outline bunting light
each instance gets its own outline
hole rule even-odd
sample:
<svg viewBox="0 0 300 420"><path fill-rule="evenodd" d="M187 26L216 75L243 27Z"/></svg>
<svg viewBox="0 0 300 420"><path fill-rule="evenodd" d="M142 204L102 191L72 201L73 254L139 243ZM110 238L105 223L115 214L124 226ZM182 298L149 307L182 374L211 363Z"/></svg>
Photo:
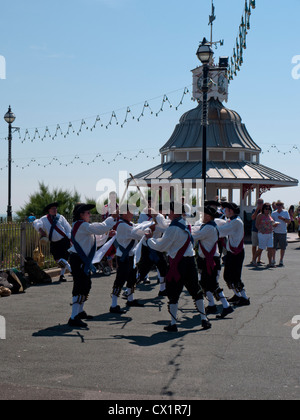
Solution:
<svg viewBox="0 0 300 420"><path fill-rule="evenodd" d="M233 50L233 54L230 58L230 63L228 77L229 82L234 79L244 62L243 55L244 51L247 47L247 36L251 28L250 22L250 18L252 13L252 10L256 9L256 4L255 0L245 0L245 6L238 32L238 35L236 39L236 44Z"/></svg>
<svg viewBox="0 0 300 420"><path fill-rule="evenodd" d="M283 151L279 149L277 145L273 144L267 150L263 151L262 150L262 154L270 153L273 152L273 151L283 155L288 155L292 154L296 151L298 151L299 154L300 152L300 147L296 146L298 145L293 145L293 146L290 150L286 151Z"/></svg>
<svg viewBox="0 0 300 420"><path fill-rule="evenodd" d="M32 166L33 165L40 167L46 168L55 164L66 167L76 164L79 164L89 166L93 164L97 161L108 165L112 164L117 161L117 159L132 161L138 159L141 155L145 159L150 159L154 160L160 157L160 154L156 154L155 156L151 156L146 150L140 150L132 156L125 155L124 152L117 152L112 159L107 159L102 153L97 153L93 159L87 161L78 155L73 156L71 160L66 162L56 156L52 157L47 163L42 163L40 160L44 158L31 158L28 163L24 165L18 164L13 160L12 162L16 168L23 170ZM3 167L0 167L0 171L7 169L7 165Z"/></svg>
<svg viewBox="0 0 300 420"><path fill-rule="evenodd" d="M184 99L189 95L191 100L193 100L189 85L189 87L184 87L179 104L175 108L168 97L172 94L183 90L181 89L177 90L156 98L137 104L125 107L125 117L122 117L121 112L123 112L124 108L92 117L83 118L80 120L74 121L67 123L59 123L52 126L38 127L25 129L22 135L21 128L18 132L21 143L25 143L27 141L33 142L37 140L43 141L48 140L54 140L58 137L66 138L71 135L75 135L80 136L85 130L94 131L98 125L108 130L113 125L119 126L123 128L130 118L138 122L145 116L146 112L157 117L164 111L166 104L177 111L183 104ZM153 111L149 103L161 98L162 98L161 106L157 112ZM132 109L141 104L143 104L142 110L135 115ZM88 124L88 120L92 120L91 124ZM1 138L1 140L7 140L7 136L6 138ZM103 120L108 115L106 122Z"/></svg>

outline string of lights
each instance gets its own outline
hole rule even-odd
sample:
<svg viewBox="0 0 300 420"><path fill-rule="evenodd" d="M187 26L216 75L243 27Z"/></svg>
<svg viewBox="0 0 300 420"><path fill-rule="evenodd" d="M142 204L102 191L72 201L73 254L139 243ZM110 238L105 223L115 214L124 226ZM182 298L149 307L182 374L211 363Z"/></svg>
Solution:
<svg viewBox="0 0 300 420"><path fill-rule="evenodd" d="M58 137L66 138L70 135L75 135L79 136L86 130L94 131L99 124L101 128L109 129L113 125L119 126L123 128L130 118L140 123L141 118L145 116L146 112L157 117L163 112L166 105L176 110L176 112L183 103L184 100L188 95L192 101L193 99L189 86L169 93L140 103L122 108L116 111L108 112L92 117L83 118L79 120L66 123L60 123L43 127L28 128L24 130L19 129L18 132L19 140L23 143L27 141L33 142L37 140L43 141L48 140L54 140ZM169 98L171 94L179 92L182 91L182 95L180 101L177 106L173 106ZM162 98L162 101L159 110L156 112L151 108L150 103ZM135 114L133 108L140 105L143 105L141 111ZM121 112L122 114L126 108L125 117L122 118ZM0 139L1 140L7 140L7 137ZM92 122L89 124L89 119Z"/></svg>
<svg viewBox="0 0 300 420"><path fill-rule="evenodd" d="M105 158L104 154L98 153L94 155L93 159L89 160L85 160L78 155L72 156L72 159L66 162L56 156L52 157L47 163L42 163L41 160L43 158L31 158L28 163L23 165L16 163L14 159L12 162L16 168L24 170L28 168L33 165L40 167L46 168L55 164L66 167L76 164L79 164L89 166L93 164L97 161L108 165L112 164L117 161L117 159L127 160L130 161L138 159L141 155L145 159L150 159L154 160L161 156L157 153L155 156L151 156L146 150L140 150L132 156L128 156L123 153L125 152L117 152L112 159ZM3 167L0 167L0 171L7 169L7 165Z"/></svg>
<svg viewBox="0 0 300 420"><path fill-rule="evenodd" d="M250 23L250 19L252 11L250 10L256 8L256 4L255 0L245 0L245 5L244 12L242 16L237 38L236 39L236 44L233 50L233 54L230 59L229 63L229 71L228 76L229 82L234 79L234 78L240 70L243 63L243 52L247 47L247 36L249 32L251 27Z"/></svg>
<svg viewBox="0 0 300 420"><path fill-rule="evenodd" d="M116 152L113 158L109 159L104 156L104 154L98 153L94 154L92 159L86 160L78 155L72 156L71 160L67 161L63 161L63 157L68 158L70 155L61 156L59 159L57 156L53 156L47 163L42 163L41 160L46 158L30 158L27 164L20 164L13 160L12 163L17 168L23 170L32 166L33 165L40 167L46 168L55 164L66 167L76 164L79 164L89 166L97 162L98 161L105 164L109 165L115 162L120 159L131 161L135 160L142 156L143 158L148 159L154 160L160 157L160 153L153 156L146 151L141 149L138 152L131 156L126 155L125 152ZM267 149L263 149L261 153L266 154L274 152L284 155L290 155L296 152L300 153L300 146L294 145L288 150L284 151L280 149L277 145L274 144L269 146ZM4 165L6 166L0 167L0 171L7 169L8 165Z"/></svg>
<svg viewBox="0 0 300 420"><path fill-rule="evenodd" d="M298 145L293 145L291 149L290 147L290 150L284 151L280 150L277 145L273 144L267 149L262 151L262 154L270 153L272 152L276 152L283 155L289 155L295 153L297 150L299 154L300 152L300 147L296 146Z"/></svg>

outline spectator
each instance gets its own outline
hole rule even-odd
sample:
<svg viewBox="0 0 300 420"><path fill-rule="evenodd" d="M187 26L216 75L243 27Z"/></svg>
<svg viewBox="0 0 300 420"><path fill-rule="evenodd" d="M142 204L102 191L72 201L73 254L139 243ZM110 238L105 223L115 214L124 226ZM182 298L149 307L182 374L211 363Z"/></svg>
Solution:
<svg viewBox="0 0 300 420"><path fill-rule="evenodd" d="M276 211L277 210L277 206L275 200L272 204L273 211Z"/></svg>
<svg viewBox="0 0 300 420"><path fill-rule="evenodd" d="M36 219L35 215L32 213L28 216L27 220L29 223L33 223Z"/></svg>
<svg viewBox="0 0 300 420"><path fill-rule="evenodd" d="M258 248L259 244L258 239L258 230L256 226L256 222L258 215L262 213L262 209L264 202L263 198L262 200L260 197L257 201L256 205L257 205L255 210L253 210L252 215L252 230L251 234L252 248L252 258L251 265L253 265L262 264L261 260L261 256L262 252L257 256L256 255ZM256 263L256 258L258 258L258 260Z"/></svg>
<svg viewBox="0 0 300 420"><path fill-rule="evenodd" d="M277 210L272 213L272 217L275 222L279 222L278 226L274 228L274 241L273 258L272 262L275 266L276 262L275 261L276 251L278 247L280 250L280 261L279 265L280 267L284 266L283 260L287 246L287 226L290 222L290 218L288 212L284 210L284 203L279 200L276 204Z"/></svg>
<svg viewBox="0 0 300 420"><path fill-rule="evenodd" d="M278 226L279 226L279 222L275 223L271 216L272 208L270 203L265 203L262 207L261 213L257 216L256 221L256 228L258 232L258 249L255 256L254 260L253 265L257 266L256 259L259 259L261 255L263 250L267 249L268 253L268 258L269 262L268 267L274 267L274 264L272 263L273 251L273 229Z"/></svg>
<svg viewBox="0 0 300 420"><path fill-rule="evenodd" d="M289 225L288 229L289 233L294 233L295 231L295 222L294 218L295 208L292 204L292 206L290 206L289 211L288 211L291 222Z"/></svg>

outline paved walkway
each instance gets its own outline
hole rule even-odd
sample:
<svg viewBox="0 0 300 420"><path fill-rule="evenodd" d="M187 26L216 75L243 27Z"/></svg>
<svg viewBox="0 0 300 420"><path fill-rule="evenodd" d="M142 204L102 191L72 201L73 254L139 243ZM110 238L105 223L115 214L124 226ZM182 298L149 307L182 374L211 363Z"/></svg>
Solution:
<svg viewBox="0 0 300 420"><path fill-rule="evenodd" d="M289 243L298 242L300 242L300 240L298 232L293 232L295 233L288 233L287 235L287 239Z"/></svg>
<svg viewBox="0 0 300 420"><path fill-rule="evenodd" d="M100 399L104 400L117 399L139 400L156 399L162 400L201 399L300 399L300 341L292 337L293 328L292 319L300 313L300 278L299 269L300 243L290 243L283 268L268 269L262 268L256 269L247 265L251 258L251 245L246 246L247 256L244 269L244 279L251 302L251 307L238 308L224 321L211 316L213 327L210 331L203 331L199 322L199 317L189 296L184 292L180 301L179 332L175 334L164 333L163 328L169 321L166 299L157 299L158 290L154 273L151 285L139 287L135 295L145 304L145 308L131 308L123 317L109 314L110 296L114 276L94 278L92 294L86 308L95 318L90 322L88 330L73 330L66 326L71 309L72 278L63 285L55 281L52 285L29 288L25 294L0 299L0 315L5 316L7 331L6 340L0 340L1 356L0 389L0 399ZM232 295L222 282L227 294ZM121 305L125 307L125 301L120 300ZM297 329L293 335L298 338Z"/></svg>

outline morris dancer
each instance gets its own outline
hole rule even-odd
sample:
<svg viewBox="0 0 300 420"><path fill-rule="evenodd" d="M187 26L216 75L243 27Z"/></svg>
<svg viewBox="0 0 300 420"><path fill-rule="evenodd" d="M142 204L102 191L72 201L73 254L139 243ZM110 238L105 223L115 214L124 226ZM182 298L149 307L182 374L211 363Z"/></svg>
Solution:
<svg viewBox="0 0 300 420"><path fill-rule="evenodd" d="M71 226L64 217L58 214L59 203L57 201L46 206L44 210L47 214L40 219L35 220L33 223L34 228L39 232L42 238L48 236L50 243L50 251L61 270L59 281L62 282L66 282L64 275L67 268L71 273L71 268L68 262L69 256L68 249L70 248Z"/></svg>
<svg viewBox="0 0 300 420"><path fill-rule="evenodd" d="M116 252L117 262L117 273L112 292L112 303L110 309L111 313L121 314L125 313L118 304L118 299L123 287L127 282L127 306L132 307L140 307L145 306L135 299L134 298L134 292L137 279L137 270L134 266L134 250L139 240L143 237L144 233L139 226L132 223L133 215L129 210L127 205L121 205L119 212L120 214L120 218L115 228L117 233L116 240L117 254Z"/></svg>
<svg viewBox="0 0 300 420"><path fill-rule="evenodd" d="M241 280L243 264L245 256L244 241L244 224L239 216L240 212L240 208L234 203L230 203L226 202L221 204L225 209L226 216L228 219L226 223L219 227L220 237L228 237L227 246L227 254L225 262L224 279L227 284L228 288L233 290L235 294L229 301L236 306L246 306L250 305L250 299L247 297L244 284Z"/></svg>
<svg viewBox="0 0 300 420"><path fill-rule="evenodd" d="M169 300L168 306L171 317L171 323L163 329L169 332L177 332L177 316L179 299L184 285L194 300L196 308L200 313L203 328L208 329L212 327L208 320L205 311L203 296L203 292L199 283L197 268L195 260L195 253L193 245L193 239L190 231L184 218L185 210L181 203L176 203L172 202L170 205L170 212L169 216L171 223L161 239L153 239L151 233L147 234L147 245L154 250L167 253L169 257L170 267L166 278L167 282L167 293Z"/></svg>
<svg viewBox="0 0 300 420"><path fill-rule="evenodd" d="M160 290L158 296L162 297L166 296L166 283L165 279L168 271L168 265L165 253L155 251L148 247L144 239L142 249L141 258L138 265L139 280L144 282L153 266L156 266L160 286ZM156 225L153 235L155 239L161 238L166 229L163 225L164 216L160 214L156 214L155 210L149 207L147 210L147 213L142 213L139 219L139 223L152 220Z"/></svg>
<svg viewBox="0 0 300 420"><path fill-rule="evenodd" d="M119 206L117 202L117 194L114 190L109 193L109 197L108 204L103 206L102 211L102 221L104 221L109 217L116 213L117 210L118 212ZM110 249L106 252L107 261L112 272L114 269L114 261L116 253L116 249L114 245L112 245Z"/></svg>
<svg viewBox="0 0 300 420"><path fill-rule="evenodd" d="M206 309L206 315L218 313L214 298L218 301L222 301L223 309L220 318L224 318L233 311L224 294L223 289L220 288L219 283L219 278L221 269L220 254L218 251L218 246L219 234L217 225L214 220L218 215L217 211L211 206L204 207L204 223L200 226L194 226L192 229L192 234L195 240L199 241L198 258L198 266L200 273L200 284L209 302L209 305Z"/></svg>
<svg viewBox="0 0 300 420"><path fill-rule="evenodd" d="M73 225L71 238L73 245L70 250L70 261L72 269L72 273L74 281L73 294L72 314L68 324L72 327L87 327L87 324L82 321L82 319L91 319L84 311L84 304L87 300L92 286L91 277L91 272L97 271L92 264L96 249L96 242L95 235L103 235L110 231L116 223L113 217L109 217L102 223L94 223L90 224L90 212L95 206L91 204L78 203L75 207L73 214Z"/></svg>

